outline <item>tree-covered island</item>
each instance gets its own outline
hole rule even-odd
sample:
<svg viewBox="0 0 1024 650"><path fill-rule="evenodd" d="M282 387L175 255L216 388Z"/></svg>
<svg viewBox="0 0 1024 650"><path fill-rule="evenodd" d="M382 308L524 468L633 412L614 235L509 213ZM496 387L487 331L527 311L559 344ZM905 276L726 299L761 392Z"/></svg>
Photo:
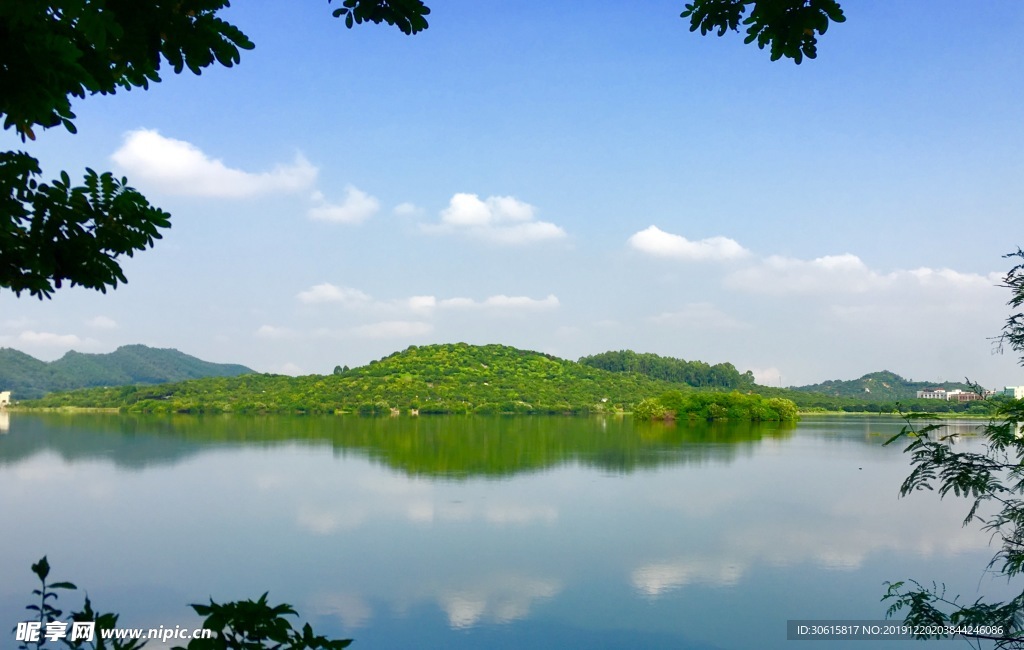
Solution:
<svg viewBox="0 0 1024 650"><path fill-rule="evenodd" d="M577 362L502 345L471 345L459 343L410 347L356 369L337 368L333 374L295 377L265 374L207 378L149 386L98 387L50 394L39 400L21 403L26 408L113 408L136 413L271 413L294 414L357 413L365 415L412 414L572 414L624 412L646 401L661 405L654 417L754 420L795 420L797 406L785 398L766 399L748 391L753 386L749 375L742 375L730 364L711 365L640 354L659 368L690 368L688 377L657 378L636 368L621 367L615 371L596 367L592 356Z"/></svg>

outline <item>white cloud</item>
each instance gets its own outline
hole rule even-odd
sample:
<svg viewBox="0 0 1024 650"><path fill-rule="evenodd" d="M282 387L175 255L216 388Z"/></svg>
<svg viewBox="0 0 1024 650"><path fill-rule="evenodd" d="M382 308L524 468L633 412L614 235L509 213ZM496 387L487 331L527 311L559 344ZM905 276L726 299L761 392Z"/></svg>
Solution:
<svg viewBox="0 0 1024 650"><path fill-rule="evenodd" d="M355 288L343 287L328 283L322 283L300 292L296 296L298 300L306 304L339 303L348 308L357 308L365 312L374 312L382 316L398 316L411 312L418 317L428 317L440 310L475 310L507 313L513 311L538 311L556 309L561 305L557 296L550 294L544 298L498 294L479 300L463 297L457 297L441 299L433 295L417 295L402 299L378 300ZM286 330L265 324L256 331L256 335L265 338L281 338L292 333ZM360 330L360 336L371 336L369 331ZM336 329L332 335L342 334Z"/></svg>
<svg viewBox="0 0 1024 650"><path fill-rule="evenodd" d="M984 275L958 272L951 269L933 269L924 267L905 272L915 279L923 286L947 288L952 287L965 288L986 289L998 286L1002 283L1002 275L994 272Z"/></svg>
<svg viewBox="0 0 1024 650"><path fill-rule="evenodd" d="M357 529L362 526L366 518L366 513L359 509L355 509L345 512L330 508L325 508L307 504L303 504L298 509L296 516L296 522L299 527L309 532L322 536L332 534L340 530L348 531Z"/></svg>
<svg viewBox="0 0 1024 650"><path fill-rule="evenodd" d="M551 524L555 522L560 517L557 508L548 505L542 506L528 506L507 504L505 505L492 505L485 510L484 517L490 523L501 525L524 525L539 522Z"/></svg>
<svg viewBox="0 0 1024 650"><path fill-rule="evenodd" d="M992 289L1001 281L998 273L984 275L960 272L949 269L934 269L923 267L912 270L899 270L883 273L868 267L857 255L847 254L821 256L810 261L781 256L771 256L748 268L737 270L726 277L725 284L735 289L758 293L778 294L797 293L861 293L889 289L935 289L946 291L953 289L983 290Z"/></svg>
<svg viewBox="0 0 1024 650"><path fill-rule="evenodd" d="M410 321L396 320L394 321L385 321L353 327L350 331L351 335L362 338L382 339L391 338L408 338L426 335L433 331L433 327L430 323L419 321Z"/></svg>
<svg viewBox="0 0 1024 650"><path fill-rule="evenodd" d="M369 303L371 299L368 295L357 289L341 287L328 283L321 283L297 294L298 300L308 304L336 302L351 306Z"/></svg>
<svg viewBox="0 0 1024 650"><path fill-rule="evenodd" d="M417 216L423 212L422 208L410 202L404 202L393 207L393 213L397 216L404 217Z"/></svg>
<svg viewBox="0 0 1024 650"><path fill-rule="evenodd" d="M311 601L309 607L313 612L319 615L335 615L340 619L344 627L350 630L362 627L373 615L372 609L359 595L350 593L325 594L321 593L316 595Z"/></svg>
<svg viewBox="0 0 1024 650"><path fill-rule="evenodd" d="M481 304L472 299L463 297L458 297L440 300L438 304L443 307L460 309L477 307Z"/></svg>
<svg viewBox="0 0 1024 650"><path fill-rule="evenodd" d="M527 617L534 603L551 598L562 590L561 582L548 578L535 578L514 574L489 577L475 584L456 589L447 588L438 597L439 604L448 616L449 625L456 630L472 627L485 619L497 623L507 623Z"/></svg>
<svg viewBox="0 0 1024 650"><path fill-rule="evenodd" d="M410 309L414 311L431 311L437 304L437 299L433 296L414 296L408 299L407 303Z"/></svg>
<svg viewBox="0 0 1024 650"><path fill-rule="evenodd" d="M457 193L450 199L449 206L441 214L441 222L447 225L460 227L487 226L495 222L500 222L506 220L501 210L501 204L508 204L509 197L491 197L483 202L476 194L462 193ZM524 203L521 208L511 211L520 219L507 219L521 221L524 214L528 221L532 216L532 207Z"/></svg>
<svg viewBox="0 0 1024 650"><path fill-rule="evenodd" d="M116 329L118 326L117 322L110 318L100 315L86 321L86 325L93 328L100 329Z"/></svg>
<svg viewBox="0 0 1024 650"><path fill-rule="evenodd" d="M303 369L297 364L291 362L287 362L277 367L275 373L293 376L297 376L305 374Z"/></svg>
<svg viewBox="0 0 1024 650"><path fill-rule="evenodd" d="M456 629L463 629L475 626L486 612L487 604L485 597L476 594L460 593L452 593L441 596L441 606L448 615L449 625Z"/></svg>
<svg viewBox="0 0 1024 650"><path fill-rule="evenodd" d="M381 209L378 199L349 184L345 189L345 197L341 203L335 204L327 202L323 194L317 190L311 197L316 205L309 210L308 214L312 219L347 224L359 224L376 214Z"/></svg>
<svg viewBox="0 0 1024 650"><path fill-rule="evenodd" d="M645 595L655 597L688 584L708 584L718 586L731 586L736 584L743 575L745 567L736 561L713 558L702 558L698 560L681 560L673 562L655 563L639 567L632 572L631 579L634 587Z"/></svg>
<svg viewBox="0 0 1024 650"><path fill-rule="evenodd" d="M770 367L766 368L754 368L750 369L754 377L757 384L765 386L780 386L782 379L781 371L775 367Z"/></svg>
<svg viewBox="0 0 1024 650"><path fill-rule="evenodd" d="M497 295L489 297L483 302L485 306L492 307L518 309L546 309L557 308L560 304L557 297L552 294L543 299L535 299L524 296L515 296Z"/></svg>
<svg viewBox="0 0 1024 650"><path fill-rule="evenodd" d="M858 293L882 287L891 282L893 276L885 276L868 268L858 256L848 254L823 256L809 261L775 255L767 258L758 264L732 273L724 280L727 286L745 291L775 294L791 293L842 292Z"/></svg>
<svg viewBox="0 0 1024 650"><path fill-rule="evenodd" d="M460 297L450 298L437 301L437 306L441 308L460 309L479 309L490 308L504 310L538 310L553 309L560 306L560 301L555 295L551 294L542 299L537 299L526 296L509 296L501 294L488 297L480 302L470 298Z"/></svg>
<svg viewBox="0 0 1024 650"><path fill-rule="evenodd" d="M478 230L477 233L483 238L501 244L515 245L562 238L566 236L564 229L552 223L539 221L508 226L493 227Z"/></svg>
<svg viewBox="0 0 1024 650"><path fill-rule="evenodd" d="M749 255L749 251L734 240L720 236L694 241L689 240L682 236L665 232L651 224L647 229L637 232L629 238L628 243L634 249L653 256L677 258L694 261L725 260L741 258Z"/></svg>
<svg viewBox="0 0 1024 650"><path fill-rule="evenodd" d="M153 185L165 192L183 195L228 198L242 198L277 193L297 192L308 189L315 181L318 170L299 154L291 165L279 165L269 172L254 173L228 167L221 160L212 158L190 142L165 137L155 130L139 129L127 133L121 146L112 156L113 161L134 178Z"/></svg>
<svg viewBox="0 0 1024 650"><path fill-rule="evenodd" d="M411 310L419 312L430 312L436 309L483 309L506 310L540 310L553 309L560 306L560 301L555 295L551 294L542 299L538 299L525 296L509 296L502 294L498 294L486 298L480 301L464 297L459 297L439 299L434 296L414 296L406 300L404 304Z"/></svg>
<svg viewBox="0 0 1024 650"><path fill-rule="evenodd" d="M84 342L77 335L69 334L59 334L47 332L39 332L28 330L20 333L18 338L20 342L35 345L64 347L80 345Z"/></svg>
<svg viewBox="0 0 1024 650"><path fill-rule="evenodd" d="M748 329L750 325L730 316L710 303L701 302L684 305L681 309L671 312L665 312L651 318L652 323L660 325L706 329Z"/></svg>
<svg viewBox="0 0 1024 650"><path fill-rule="evenodd" d="M563 238L566 234L563 228L549 222L535 220L535 207L510 196L493 196L481 200L477 194L457 193L450 199L449 206L440 213L440 223L424 226L426 231L461 232L473 237L502 244L516 245Z"/></svg>

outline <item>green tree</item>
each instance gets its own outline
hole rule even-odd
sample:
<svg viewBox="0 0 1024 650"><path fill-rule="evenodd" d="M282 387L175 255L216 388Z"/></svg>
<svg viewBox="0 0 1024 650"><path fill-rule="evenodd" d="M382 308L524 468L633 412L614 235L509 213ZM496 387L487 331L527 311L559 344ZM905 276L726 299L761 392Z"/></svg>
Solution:
<svg viewBox="0 0 1024 650"><path fill-rule="evenodd" d="M998 417L984 427L985 443L980 452L958 451L955 446L956 436L943 434L941 425L929 425L917 430L909 425L889 443L906 438L911 441L905 450L912 455L913 470L901 487L902 496L916 491L937 489L940 497L951 495L967 499L971 502L963 525L977 522L990 533L999 548L987 568L1012 580L1024 572L1024 438L1021 433L1024 422L1024 400L1007 400L999 408ZM974 637L993 640L998 648L1024 648L1024 591L1007 601L963 603L956 597L947 594L944 586L925 586L915 581L890 583L885 599L890 602L889 615L902 614L907 623L927 629L941 629L946 626L982 628ZM1024 366L1024 313L1018 312L1008 317L999 341L1019 355ZM1009 256L1022 260L1007 273L1003 284L1013 292L1008 305L1019 310L1024 304L1024 251L1019 250Z"/></svg>
<svg viewBox="0 0 1024 650"><path fill-rule="evenodd" d="M831 22L845 23L845 16L837 0L695 0L685 5L681 17L690 18L690 31L700 30L703 35L714 32L721 37L729 31L738 31L741 24L747 27L745 43L757 42L759 48L769 47L772 62L786 56L799 65L805 57L812 59L817 57L817 36L826 32Z"/></svg>
<svg viewBox="0 0 1024 650"><path fill-rule="evenodd" d="M665 419L668 412L664 406L656 399L652 398L647 398L636 404L633 408L633 414L636 419L642 421Z"/></svg>

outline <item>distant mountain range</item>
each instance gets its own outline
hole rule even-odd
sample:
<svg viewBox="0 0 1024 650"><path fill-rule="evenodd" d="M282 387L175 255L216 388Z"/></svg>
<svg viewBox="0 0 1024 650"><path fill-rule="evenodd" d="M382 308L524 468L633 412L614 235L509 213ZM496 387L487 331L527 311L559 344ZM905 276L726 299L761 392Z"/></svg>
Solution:
<svg viewBox="0 0 1024 650"><path fill-rule="evenodd" d="M764 387L755 387L751 372L740 374L730 362L712 366L700 361L688 361L651 354L641 354L627 350L616 352L608 352L581 358L579 363L614 372L630 372L661 380L685 384L699 388L709 388L763 391ZM955 389L967 391L972 389L964 382L916 382L910 381L895 373L886 370L867 374L858 379L850 380L830 380L822 383L785 389L780 394L792 391L825 395L832 397L851 398L880 403L915 399L918 391L927 389L942 388L948 391ZM789 399L798 399L790 394L785 394Z"/></svg>
<svg viewBox="0 0 1024 650"><path fill-rule="evenodd" d="M208 377L226 377L254 373L252 369L241 365L211 363L183 353L175 349L152 348L144 345L127 345L107 354L92 354L70 351L57 361L45 362L12 348L0 348L0 391L11 391L13 400L36 399L50 392L89 387L141 384L156 384Z"/></svg>
<svg viewBox="0 0 1024 650"><path fill-rule="evenodd" d="M835 397L848 397L883 402L912 399L916 398L917 391L932 388L971 390L965 382L918 382L910 381L890 371L882 371L867 374L858 379L850 380L830 380L822 383L792 388L797 391L822 394Z"/></svg>

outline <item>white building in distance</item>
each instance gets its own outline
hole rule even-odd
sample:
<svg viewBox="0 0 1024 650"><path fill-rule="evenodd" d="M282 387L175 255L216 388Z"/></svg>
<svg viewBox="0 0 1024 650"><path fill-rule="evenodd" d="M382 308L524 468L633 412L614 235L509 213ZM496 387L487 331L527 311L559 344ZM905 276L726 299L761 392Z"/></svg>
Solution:
<svg viewBox="0 0 1024 650"><path fill-rule="evenodd" d="M1008 387L1003 388L1002 394L1006 396L1011 397L1014 399L1024 399L1024 386Z"/></svg>
<svg viewBox="0 0 1024 650"><path fill-rule="evenodd" d="M947 391L941 388L917 391L916 396L920 399L940 399L950 401L964 402L987 399L997 394L996 391L984 391L980 393L958 389ZM1021 387L1022 395L1024 395L1024 387Z"/></svg>

